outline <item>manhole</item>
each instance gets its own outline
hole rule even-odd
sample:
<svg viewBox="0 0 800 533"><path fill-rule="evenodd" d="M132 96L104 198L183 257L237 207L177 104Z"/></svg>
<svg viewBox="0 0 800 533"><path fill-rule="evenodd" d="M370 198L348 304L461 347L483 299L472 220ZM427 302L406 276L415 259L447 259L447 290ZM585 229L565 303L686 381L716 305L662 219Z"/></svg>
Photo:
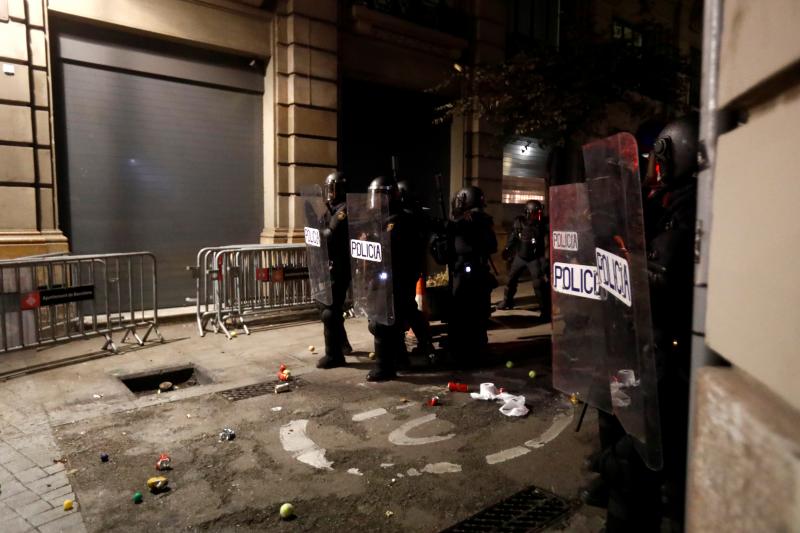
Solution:
<svg viewBox="0 0 800 533"><path fill-rule="evenodd" d="M566 518L572 510L569 502L553 494L536 487L530 487L502 501L443 531L442 533L480 532L485 533L524 533L539 532L552 525Z"/></svg>
<svg viewBox="0 0 800 533"><path fill-rule="evenodd" d="M202 371L193 365L185 365L183 366L164 368L137 373L118 377L128 389L138 396L153 394L157 393L160 384L164 382L171 382L175 388L181 389L197 385L203 385L213 382Z"/></svg>
<svg viewBox="0 0 800 533"><path fill-rule="evenodd" d="M268 381L244 386L218 392L222 397L230 401L237 401L274 393L276 385L283 383L279 381ZM299 383L298 379L294 379L290 382L289 389L293 390L298 387Z"/></svg>

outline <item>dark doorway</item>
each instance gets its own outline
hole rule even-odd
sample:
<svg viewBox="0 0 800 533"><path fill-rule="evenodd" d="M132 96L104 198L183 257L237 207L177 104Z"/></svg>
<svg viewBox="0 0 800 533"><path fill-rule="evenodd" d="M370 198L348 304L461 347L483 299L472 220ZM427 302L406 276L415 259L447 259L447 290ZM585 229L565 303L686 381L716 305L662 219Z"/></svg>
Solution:
<svg viewBox="0 0 800 533"><path fill-rule="evenodd" d="M389 175L392 171L392 156L396 156L398 161L398 179L406 179L411 182L416 195L423 205L433 210L434 215L439 215L434 176L438 173L442 174L442 184L445 197L449 199L450 123L433 125L437 106L444 102L432 95L345 78L342 89L341 131L341 150L340 159L342 168L349 176L351 192L364 192L372 178L382 174Z"/></svg>

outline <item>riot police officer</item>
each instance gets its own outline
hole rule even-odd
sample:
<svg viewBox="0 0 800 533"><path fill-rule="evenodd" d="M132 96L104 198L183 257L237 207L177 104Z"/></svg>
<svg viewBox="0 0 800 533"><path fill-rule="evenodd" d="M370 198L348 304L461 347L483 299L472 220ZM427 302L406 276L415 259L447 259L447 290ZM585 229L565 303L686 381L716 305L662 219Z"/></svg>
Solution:
<svg viewBox="0 0 800 533"><path fill-rule="evenodd" d="M497 242L493 227L493 218L484 211L485 199L482 191L478 187L470 186L460 190L453 199L451 218L447 225L447 240L452 301L448 322L448 345L452 356L463 366L470 366L476 363L476 357L484 353L488 344L488 322L491 311L491 290L498 285L490 270L490 256L497 251Z"/></svg>
<svg viewBox="0 0 800 533"><path fill-rule="evenodd" d="M391 261L391 290L394 296L393 322L387 325L371 318L368 323L369 331L374 335L374 350L376 358L376 365L367 375L367 381L387 381L395 378L398 367L406 367L408 356L405 348L404 333L408 328L409 320L409 301L414 302L407 296L414 293L418 272L417 264L407 259L414 256L416 247L413 223L408 214L402 209L399 190L394 179L386 176L380 176L372 180L368 188L370 207L388 203L388 218L380 220L381 232L388 233Z"/></svg>
<svg viewBox="0 0 800 533"><path fill-rule="evenodd" d="M694 225L696 212L697 124L694 118L684 118L668 124L659 135L653 146L655 177L658 183L655 193L657 201L647 202L644 207L653 211L643 215L653 221L647 235L648 274L655 358L658 374L658 397L660 428L663 450L663 470L657 473L648 469L633 448L631 437L625 433L615 416L600 413L600 436L604 451L596 458L594 466L600 473L608 493L607 531L661 531L659 524L664 509L671 531L682 531L683 518L689 407L691 318L692 314Z"/></svg>
<svg viewBox="0 0 800 533"><path fill-rule="evenodd" d="M658 196L658 214L647 242L649 280L656 359L659 370L659 400L664 452L664 482L668 516L678 528L682 525L683 517L688 428L690 376L690 352L694 259L694 241L697 188L698 127L696 117L687 117L668 124L654 142L653 153L657 164Z"/></svg>
<svg viewBox="0 0 800 533"><path fill-rule="evenodd" d="M544 278L549 269L546 254L548 250L548 224L543 215L543 204L536 200L530 200L526 204L522 215L517 217L514 221L508 242L503 252L503 257L507 260L513 258L509 271L509 278L505 292L505 298L497 308L502 309L513 309L519 279L525 270L529 271L535 294L539 299L542 319L549 319L550 313L550 289Z"/></svg>
<svg viewBox="0 0 800 533"><path fill-rule="evenodd" d="M329 369L345 365L344 356L352 352L344 326L343 308L351 278L347 213L346 204L347 181L343 172L333 172L326 177L324 186L326 198L326 210L323 217L321 237L326 239L330 265L332 305L320 304L322 321L324 326L325 354L317 363L318 368Z"/></svg>

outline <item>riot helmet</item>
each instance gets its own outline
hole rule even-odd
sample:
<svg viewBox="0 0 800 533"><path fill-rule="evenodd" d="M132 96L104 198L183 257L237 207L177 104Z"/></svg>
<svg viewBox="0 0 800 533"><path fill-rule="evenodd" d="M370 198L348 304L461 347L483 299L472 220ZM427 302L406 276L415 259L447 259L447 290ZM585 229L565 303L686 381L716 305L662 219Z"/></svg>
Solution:
<svg viewBox="0 0 800 533"><path fill-rule="evenodd" d="M378 176L371 181L368 187L368 205L369 209L378 209L385 201L389 206L393 206L399 198L400 195L397 184L393 178L385 176Z"/></svg>
<svg viewBox="0 0 800 533"><path fill-rule="evenodd" d="M413 191L410 182L407 180L402 180L397 183L397 187L399 192L399 197L402 204L408 204L412 201L413 197Z"/></svg>
<svg viewBox="0 0 800 533"><path fill-rule="evenodd" d="M457 216L473 209L481 209L485 207L485 198L483 192L480 188L473 186L468 186L463 188L455 195L453 203L453 213Z"/></svg>
<svg viewBox="0 0 800 533"><path fill-rule="evenodd" d="M655 171L660 181L666 186L678 185L692 177L698 168L698 127L696 118L690 117L685 117L669 123L660 133L653 146L653 154L655 158Z"/></svg>
<svg viewBox="0 0 800 533"><path fill-rule="evenodd" d="M526 218L529 222L541 221L543 217L543 205L540 201L536 200L530 200L526 202L524 210L524 214Z"/></svg>
<svg viewBox="0 0 800 533"><path fill-rule="evenodd" d="M325 193L327 202L331 204L337 204L345 201L347 189L347 181L343 172L336 171L329 174L325 180Z"/></svg>

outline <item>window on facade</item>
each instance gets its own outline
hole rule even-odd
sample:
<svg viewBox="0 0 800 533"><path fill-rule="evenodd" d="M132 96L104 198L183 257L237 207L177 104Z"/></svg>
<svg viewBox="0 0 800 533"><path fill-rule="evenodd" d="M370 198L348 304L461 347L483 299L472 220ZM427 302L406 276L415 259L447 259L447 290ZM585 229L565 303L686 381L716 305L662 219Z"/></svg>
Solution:
<svg viewBox="0 0 800 533"><path fill-rule="evenodd" d="M642 33L631 24L619 19L614 19L612 23L612 37L616 40L622 41L630 44L638 48L641 48L643 44L643 38Z"/></svg>
<svg viewBox="0 0 800 533"><path fill-rule="evenodd" d="M508 4L507 31L509 37L507 46L512 54L523 50L527 47L534 45L542 45L558 47L559 31L559 0L510 0Z"/></svg>
<svg viewBox="0 0 800 533"><path fill-rule="evenodd" d="M530 200L544 201L544 196L540 194L537 194L527 190L513 189L504 189L503 192L502 203L507 204L523 204Z"/></svg>

